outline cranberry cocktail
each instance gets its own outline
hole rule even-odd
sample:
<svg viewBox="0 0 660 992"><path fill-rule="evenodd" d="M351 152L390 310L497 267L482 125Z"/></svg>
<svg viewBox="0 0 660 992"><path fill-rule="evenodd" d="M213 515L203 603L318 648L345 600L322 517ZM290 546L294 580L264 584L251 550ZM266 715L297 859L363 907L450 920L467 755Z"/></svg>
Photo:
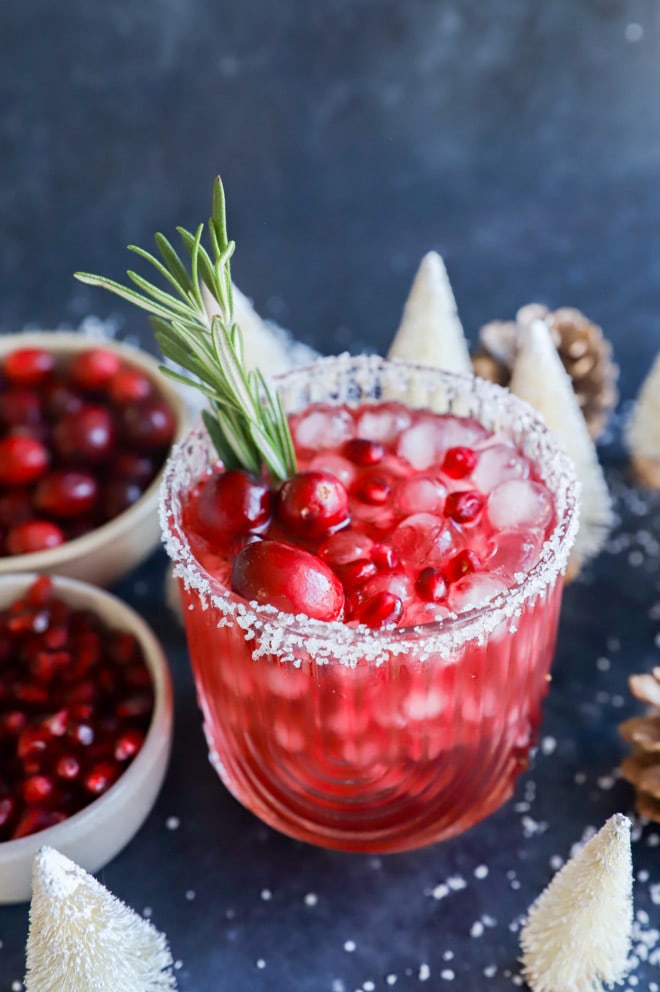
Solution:
<svg viewBox="0 0 660 992"><path fill-rule="evenodd" d="M222 471L201 432L195 433L170 461L163 498L165 535L182 587L187 634L212 760L226 785L240 801L277 829L310 842L351 850L392 851L421 846L462 831L492 811L509 796L534 740L555 642L564 570L576 523L572 473L565 458L537 416L502 390L480 381L373 358L339 358L284 376L279 384L296 448L298 473L280 487Z"/></svg>

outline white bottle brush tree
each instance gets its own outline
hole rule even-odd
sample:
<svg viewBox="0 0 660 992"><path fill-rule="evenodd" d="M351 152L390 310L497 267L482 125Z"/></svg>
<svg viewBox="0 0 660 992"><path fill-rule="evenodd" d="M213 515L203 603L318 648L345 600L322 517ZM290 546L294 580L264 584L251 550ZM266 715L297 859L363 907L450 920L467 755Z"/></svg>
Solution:
<svg viewBox="0 0 660 992"><path fill-rule="evenodd" d="M533 992L601 992L603 986L620 982L626 974L633 920L632 889L633 880L630 841L630 820L622 814L615 814L557 874L532 907L521 933L523 974Z"/></svg>
<svg viewBox="0 0 660 992"><path fill-rule="evenodd" d="M642 481L656 488L660 488L660 354L658 354L647 376L643 382L626 430L626 440L636 468Z"/></svg>
<svg viewBox="0 0 660 992"><path fill-rule="evenodd" d="M550 428L562 443L574 463L581 489L579 530L569 563L569 575L576 575L583 563L601 551L613 522L611 499L594 444L590 436L569 377L560 360L549 329L544 321L535 321L522 337L514 366L510 387L512 392L535 408L543 417Z"/></svg>
<svg viewBox="0 0 660 992"><path fill-rule="evenodd" d="M26 992L166 992L177 988L172 971L172 958L165 938L147 921L136 914L81 868L54 849L45 847L36 855L33 871L33 893L30 911L30 925L27 948Z"/></svg>

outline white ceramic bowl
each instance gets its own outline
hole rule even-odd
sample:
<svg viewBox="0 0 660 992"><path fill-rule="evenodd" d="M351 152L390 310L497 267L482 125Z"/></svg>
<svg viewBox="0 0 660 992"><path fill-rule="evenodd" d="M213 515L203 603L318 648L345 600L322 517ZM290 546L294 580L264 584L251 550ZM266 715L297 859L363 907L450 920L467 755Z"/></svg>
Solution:
<svg viewBox="0 0 660 992"><path fill-rule="evenodd" d="M47 845L58 850L90 872L99 870L125 847L141 826L154 804L165 774L171 746L173 711L172 687L167 663L161 647L152 631L132 609L112 595L91 585L67 578L53 577L55 592L74 606L93 610L109 625L131 632L140 642L153 681L154 707L152 718L143 746L133 761L109 790L82 810L56 825L24 838L0 843L0 904L20 902L30 898L33 857L42 845ZM23 594L37 576L21 573L11 576L0 576L0 609Z"/></svg>
<svg viewBox="0 0 660 992"><path fill-rule="evenodd" d="M161 540L157 508L162 472L159 472L149 487L133 505L113 519L78 538L46 551L16 556L0 557L0 575L22 571L31 571L68 576L102 585L109 585L132 570L151 553ZM96 347L103 347L116 353L127 362L145 372L154 383L159 394L173 410L177 421L176 441L184 436L188 419L184 401L160 371L156 360L141 350L113 340L93 339L76 332L43 331L5 335L0 335L0 359L17 348L33 347L46 349L57 356L68 356Z"/></svg>

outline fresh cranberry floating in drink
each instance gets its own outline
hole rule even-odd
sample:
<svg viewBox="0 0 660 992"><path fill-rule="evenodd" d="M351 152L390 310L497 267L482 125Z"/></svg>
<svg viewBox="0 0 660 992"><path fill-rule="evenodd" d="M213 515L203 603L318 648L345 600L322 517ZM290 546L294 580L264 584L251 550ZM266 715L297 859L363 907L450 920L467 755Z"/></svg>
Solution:
<svg viewBox="0 0 660 992"><path fill-rule="evenodd" d="M13 347L0 360L0 374L6 387L0 397L0 556L14 556L49 551L100 526L136 503L158 475L173 440L176 426L175 414L146 373L108 347L92 345L69 352L60 349L57 340L52 351L44 347Z"/></svg>
<svg viewBox="0 0 660 992"><path fill-rule="evenodd" d="M0 784L0 842L17 839L67 819L108 790L139 753L150 722L153 705L153 687L141 646L133 634L108 627L99 617L67 603L57 595L49 578L41 576L26 592L0 611L0 761L3 772Z"/></svg>
<svg viewBox="0 0 660 992"><path fill-rule="evenodd" d="M181 232L185 250L192 256L191 277L160 234L156 241L179 295L171 298L142 281L143 294L93 276L81 276L150 308L164 355L186 364L179 378L199 382L209 401L203 422L168 464L162 498L166 545L179 575L189 647L213 761L232 793L267 822L296 838L348 850L392 851L422 846L462 831L498 807L510 795L535 739L555 641L565 567L578 523L572 466L536 414L503 391L479 380L372 357L329 359L279 378L276 392L243 366L240 330L234 324L223 189L217 180L211 222L213 258L200 248L200 233ZM223 478L229 495L237 471L267 490L268 511L251 518L236 499L223 500ZM195 273L215 298L219 313L210 323L195 291ZM180 298L188 293L184 327L180 319Z"/></svg>

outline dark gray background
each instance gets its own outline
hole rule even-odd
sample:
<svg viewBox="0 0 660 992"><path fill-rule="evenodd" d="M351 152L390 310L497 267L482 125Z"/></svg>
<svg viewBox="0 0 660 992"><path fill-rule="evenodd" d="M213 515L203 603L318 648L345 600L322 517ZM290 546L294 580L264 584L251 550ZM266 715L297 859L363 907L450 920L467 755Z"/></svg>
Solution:
<svg viewBox="0 0 660 992"><path fill-rule="evenodd" d="M0 331L78 323L88 313L120 316L124 331L154 347L142 315L71 280L77 267L118 277L133 260L124 246L207 218L213 174L224 175L237 250L234 278L260 309L324 352L386 348L420 257L432 247L445 256L466 328L473 339L480 324L532 300L580 306L606 329L622 367L622 396L631 398L660 344L660 3L655 0L329 0L325 3L208 0L4 1L0 19ZM509 991L519 949L510 925L549 880L551 855L565 856L585 828L631 806L630 790L610 777L622 754L615 723L630 711L625 676L656 663L658 576L658 502L630 491L616 445L606 450L622 522L610 550L566 594L554 682L542 731L557 751L539 756L530 780L538 787L528 814L512 803L464 837L425 851L378 861L299 846L263 827L228 796L207 763L181 631L162 607L163 555L156 557L117 590L140 608L168 647L177 689L177 732L171 770L158 806L136 840L101 874L106 884L139 911L147 907L171 939L182 992L352 992L356 989ZM0 992L8 992L22 975L27 908L0 909ZM635 870L650 874L637 888L637 905L659 922L647 885L658 881L657 831L646 828L635 845ZM469 882L467 889L438 903L428 891L457 871ZM480 939L469 938L470 926L485 912L498 920ZM648 989L658 966L641 968L637 992ZM490 867L488 879L477 884L472 871L482 863ZM515 801L525 803L530 788L522 781ZM173 814L181 821L176 831L164 825Z"/></svg>

